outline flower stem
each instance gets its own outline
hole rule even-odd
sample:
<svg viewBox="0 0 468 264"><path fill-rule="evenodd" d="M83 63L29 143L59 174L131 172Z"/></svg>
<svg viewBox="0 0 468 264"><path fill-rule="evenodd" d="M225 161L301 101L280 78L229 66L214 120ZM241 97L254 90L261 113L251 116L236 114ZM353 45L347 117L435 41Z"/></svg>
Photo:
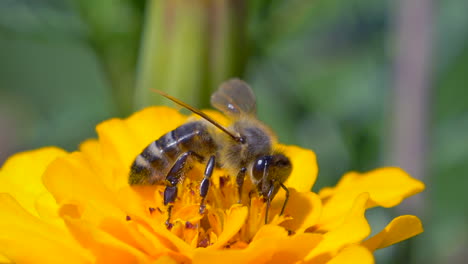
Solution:
<svg viewBox="0 0 468 264"><path fill-rule="evenodd" d="M244 1L226 0L200 0L194 1L163 0L159 1L149 1L147 11L142 45L139 58L135 96L135 108L141 108L149 105L160 104L169 104L165 99L151 91L152 88L162 90L192 105L200 107L207 107L209 100L209 94L224 80L228 78L241 75L245 66L246 51L245 30L246 26L245 5Z"/></svg>

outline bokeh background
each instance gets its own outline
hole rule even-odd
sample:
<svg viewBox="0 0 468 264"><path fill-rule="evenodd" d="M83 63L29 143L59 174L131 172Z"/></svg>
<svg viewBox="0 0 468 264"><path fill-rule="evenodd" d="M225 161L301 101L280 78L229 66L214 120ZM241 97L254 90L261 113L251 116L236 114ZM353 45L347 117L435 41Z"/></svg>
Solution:
<svg viewBox="0 0 468 264"><path fill-rule="evenodd" d="M413 213L422 218L425 228L422 235L401 244L377 252L377 263L466 263L468 242L468 28L468 0L395 0L391 1L359 0L201 0L193 1L171 0L0 0L0 165L14 152L55 144L72 152L84 139L95 136L94 126L109 117L124 117L146 105L164 103L148 91L150 87L164 90L201 108L208 107L209 94L221 81L237 75L249 82L257 94L260 119L273 127L282 142L310 148L317 153L320 171L318 181L314 189L335 184L342 174L351 170L364 171L383 166L400 166L425 182L427 187L424 193L408 200L394 210L373 209L367 214L376 232L398 214Z"/></svg>

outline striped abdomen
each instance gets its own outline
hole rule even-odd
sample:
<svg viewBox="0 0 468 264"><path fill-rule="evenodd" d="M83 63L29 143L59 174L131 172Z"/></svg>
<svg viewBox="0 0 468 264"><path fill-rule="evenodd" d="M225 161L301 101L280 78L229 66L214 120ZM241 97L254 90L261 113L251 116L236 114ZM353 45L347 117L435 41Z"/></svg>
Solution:
<svg viewBox="0 0 468 264"><path fill-rule="evenodd" d="M213 139L209 133L207 125L200 121L195 121L180 126L174 130L167 133L146 147L141 154L137 156L131 167L129 182L131 185L138 184L157 184L164 181L167 173L170 169L177 158L183 153L189 151L193 151L197 154L203 157L207 157L214 154L217 149Z"/></svg>

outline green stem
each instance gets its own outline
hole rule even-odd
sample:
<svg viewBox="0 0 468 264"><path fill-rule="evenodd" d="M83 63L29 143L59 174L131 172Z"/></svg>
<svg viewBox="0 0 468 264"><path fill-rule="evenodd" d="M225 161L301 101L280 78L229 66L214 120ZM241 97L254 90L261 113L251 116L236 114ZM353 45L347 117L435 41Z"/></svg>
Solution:
<svg viewBox="0 0 468 264"><path fill-rule="evenodd" d="M137 109L151 105L170 104L164 99L150 90L157 89L162 90L192 105L200 107L208 106L209 94L225 79L241 75L245 66L246 48L244 35L246 26L245 5L244 1L234 0L203 0L191 1L169 0L162 0L158 1L150 1L147 10L144 33L139 61L135 99L135 105Z"/></svg>

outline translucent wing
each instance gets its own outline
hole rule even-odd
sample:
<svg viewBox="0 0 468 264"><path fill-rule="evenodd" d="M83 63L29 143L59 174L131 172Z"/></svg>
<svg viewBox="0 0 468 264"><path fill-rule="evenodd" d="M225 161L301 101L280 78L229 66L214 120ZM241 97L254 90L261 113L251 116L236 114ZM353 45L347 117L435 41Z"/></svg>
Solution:
<svg viewBox="0 0 468 264"><path fill-rule="evenodd" d="M184 107L191 111L192 112L200 116L230 136L235 140L242 143L243 139L242 138L233 134L220 124L211 118L200 110L194 107L193 107L186 103L174 97L159 90L152 89L153 91L158 93L172 101L179 105Z"/></svg>
<svg viewBox="0 0 468 264"><path fill-rule="evenodd" d="M228 116L236 118L242 115L256 115L256 101L255 96L252 90L247 83L239 79L232 79L223 83L215 93L211 97L211 104L216 108L221 111Z"/></svg>

